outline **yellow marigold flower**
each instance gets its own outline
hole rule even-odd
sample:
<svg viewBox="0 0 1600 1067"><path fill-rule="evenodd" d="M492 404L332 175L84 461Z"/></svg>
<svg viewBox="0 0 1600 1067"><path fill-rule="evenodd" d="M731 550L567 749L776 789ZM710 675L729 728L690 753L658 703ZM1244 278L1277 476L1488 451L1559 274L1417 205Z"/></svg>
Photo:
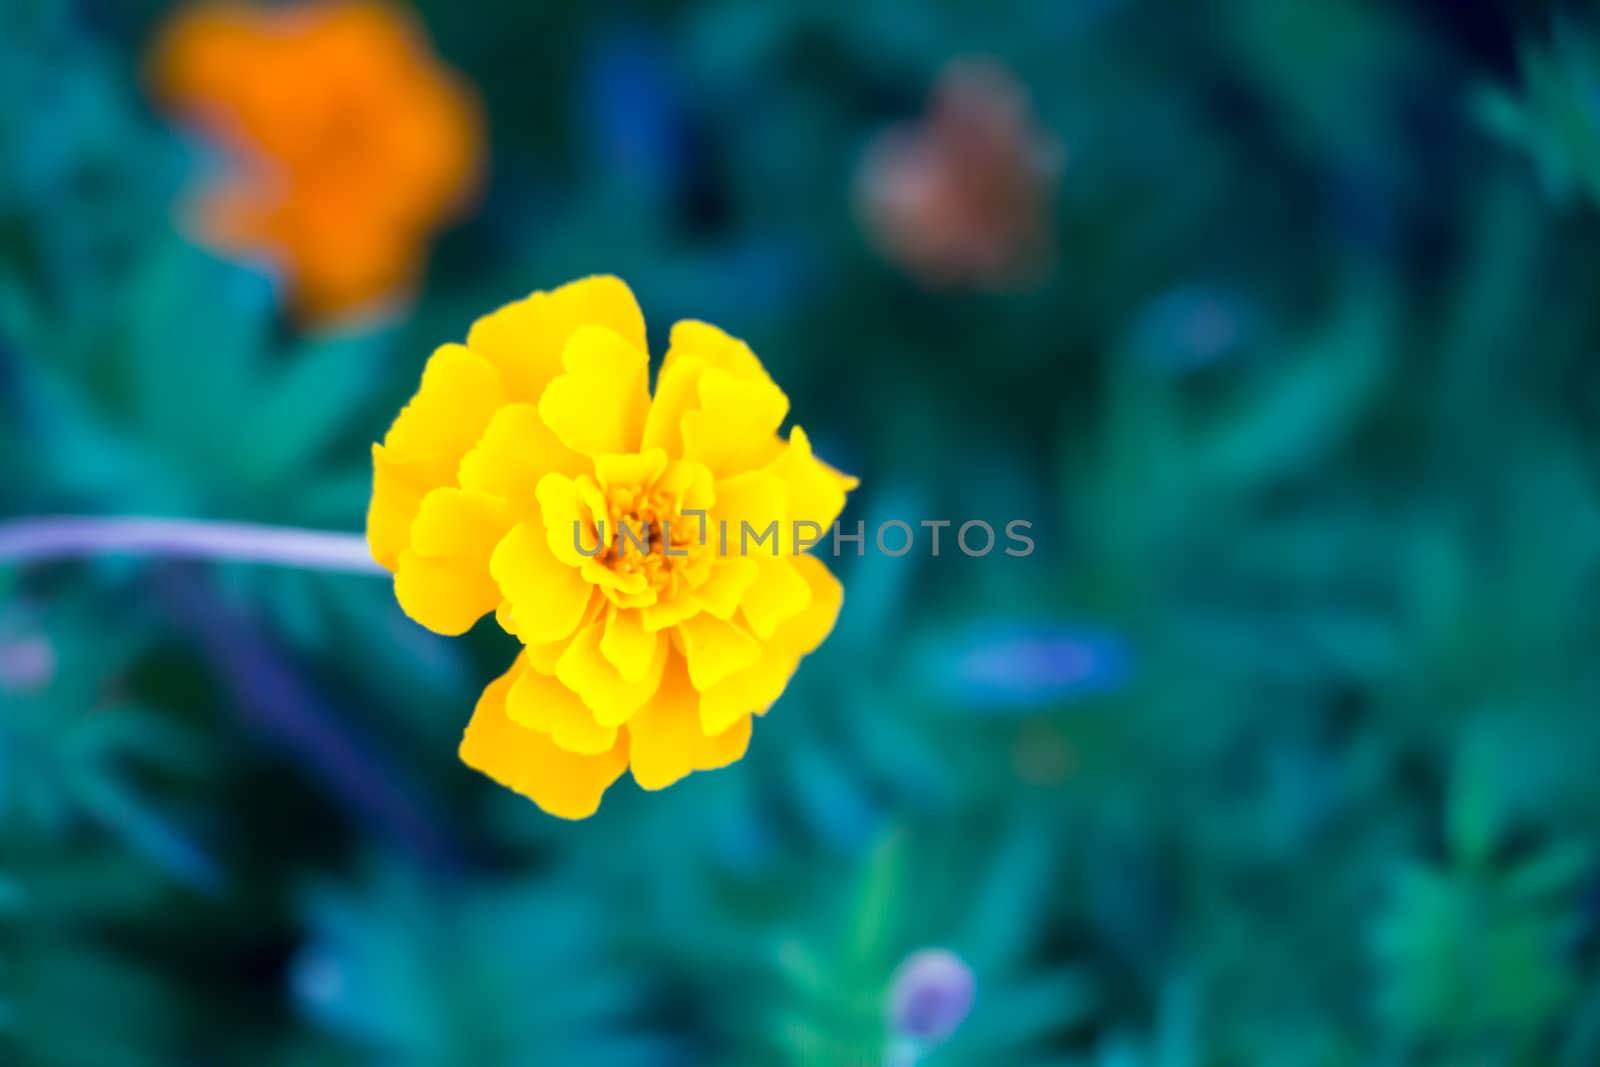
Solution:
<svg viewBox="0 0 1600 1067"><path fill-rule="evenodd" d="M420 389L373 452L375 481L367 528L374 559L394 573L397 599L410 617L440 634L462 634L489 612L525 646L510 671L484 692L460 746L463 760L560 817L585 818L626 767L645 789L661 789L694 771L726 766L745 753L753 723L782 693L800 661L832 631L843 590L822 562L802 550L836 519L856 482L818 460L799 426L784 440L778 433L790 405L746 344L703 322L677 323L651 397L644 320L630 290L616 277L592 277L511 304L475 322L465 343L439 347L425 368ZM762 541L741 539L747 522L752 533L778 532Z"/></svg>
<svg viewBox="0 0 1600 1067"><path fill-rule="evenodd" d="M268 8L228 2L201 3L177 14L157 37L150 70L156 93L169 108L198 125L229 153L235 169L200 195L194 214L200 238L227 253L273 258L285 269L292 305L305 318L323 320L392 295L416 283L432 231L470 205L483 168L483 126L479 107L471 92L430 54L422 31L397 8L374 0L311 0Z"/></svg>

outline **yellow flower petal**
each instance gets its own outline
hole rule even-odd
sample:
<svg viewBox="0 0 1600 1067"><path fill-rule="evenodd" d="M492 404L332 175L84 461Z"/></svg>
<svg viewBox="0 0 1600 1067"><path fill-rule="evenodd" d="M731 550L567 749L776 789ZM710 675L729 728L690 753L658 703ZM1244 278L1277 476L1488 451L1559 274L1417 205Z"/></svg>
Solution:
<svg viewBox="0 0 1600 1067"><path fill-rule="evenodd" d="M655 392L642 434L642 448L663 448L671 456L683 455L682 421L685 414L699 407L699 380L708 364L696 357L686 357L674 360L673 350L669 350L667 360L658 375Z"/></svg>
<svg viewBox="0 0 1600 1067"><path fill-rule="evenodd" d="M799 656L777 646L766 646L757 663L731 674L714 685L703 690L699 707L699 723L706 734L719 734L735 725L740 718L765 709L780 697L799 665Z"/></svg>
<svg viewBox="0 0 1600 1067"><path fill-rule="evenodd" d="M411 548L420 554L438 557L464 555L487 569L488 558L512 525L509 507L502 499L488 494L450 487L431 490L423 499L411 530Z"/></svg>
<svg viewBox="0 0 1600 1067"><path fill-rule="evenodd" d="M558 559L572 567L581 567L585 560L594 558L604 546L615 542L615 532L608 521L603 541L596 521L605 521L606 513L603 497L587 478L573 478L560 474L548 474L538 481L536 491L540 512L546 531L550 550Z"/></svg>
<svg viewBox="0 0 1600 1067"><path fill-rule="evenodd" d="M547 643L527 643L518 631L513 606L509 601L502 599L496 610L496 621L505 632L523 642L530 661L541 673L554 674L554 662L572 639L572 634ZM574 629L574 634L592 621L594 617L603 611L606 604L605 598L591 596L583 617Z"/></svg>
<svg viewBox="0 0 1600 1067"><path fill-rule="evenodd" d="M689 678L682 657L675 654L670 657L656 697L629 721L630 770L635 780L643 789L657 790L673 784L697 769L708 741L702 732L698 710L699 696Z"/></svg>
<svg viewBox="0 0 1600 1067"><path fill-rule="evenodd" d="M654 602L654 595L644 574L636 571L632 573L616 569L596 559L584 559L579 570L586 581L602 590L613 602L625 607L638 606ZM609 538L612 532L608 529L607 534Z"/></svg>
<svg viewBox="0 0 1600 1067"><path fill-rule="evenodd" d="M657 641L643 673L636 681L627 680L605 657L601 649L606 623L600 619L581 630L556 662L556 674L561 683L577 695L601 724L614 725L624 723L656 694L667 658L668 641Z"/></svg>
<svg viewBox="0 0 1600 1067"><path fill-rule="evenodd" d="M644 627L647 631L656 632L668 629L699 613L702 607L691 589L683 588L674 595L651 604L641 606L638 610Z"/></svg>
<svg viewBox="0 0 1600 1067"><path fill-rule="evenodd" d="M616 742L616 726L599 724L589 708L557 678L540 672L530 663L513 684L507 698L507 712L512 720L524 726L550 735L555 744L566 751L587 755L609 752Z"/></svg>
<svg viewBox="0 0 1600 1067"><path fill-rule="evenodd" d="M780 557L776 559L760 557L753 560L759 566L756 578L740 601L743 617L754 635L763 640L772 639L780 623L797 615L807 606L812 596L811 586L789 557Z"/></svg>
<svg viewBox="0 0 1600 1067"><path fill-rule="evenodd" d="M579 633L598 619L603 619L608 600L602 596L595 596L591 593L584 611L572 633L549 642L539 643L524 642L526 657L530 665L541 673L551 675L555 673L556 663ZM507 631L523 640L514 627L514 618L506 620L510 625L502 624ZM511 614L510 606L503 602L504 614Z"/></svg>
<svg viewBox="0 0 1600 1067"><path fill-rule="evenodd" d="M465 455L460 464L458 478L461 487L500 496L510 502L520 517L531 517L539 514L535 493L541 479L550 473L575 474L589 470L589 460L565 447L542 421L534 403L516 403L505 406L495 413L475 447Z"/></svg>
<svg viewBox="0 0 1600 1067"><path fill-rule="evenodd" d="M585 325L575 332L567 344L563 360L566 372L552 380L543 392L538 405L541 417L567 447L590 456L637 451L648 406L648 356L643 349L630 344L609 328Z"/></svg>
<svg viewBox="0 0 1600 1067"><path fill-rule="evenodd" d="M696 320L682 320L673 326L662 368L662 378L681 360L688 358L697 359L706 366L721 369L741 380L771 383L771 378L748 345L715 326Z"/></svg>
<svg viewBox="0 0 1600 1067"><path fill-rule="evenodd" d="M407 616L435 633L447 636L458 636L469 631L485 613L494 609L499 593L492 580L460 559L424 557L410 550L402 552L397 562L394 586L397 601Z"/></svg>
<svg viewBox="0 0 1600 1067"><path fill-rule="evenodd" d="M689 618L678 624L676 632L681 640L691 679L695 687L703 691L736 672L755 664L761 656L761 645L739 625L703 613Z"/></svg>
<svg viewBox="0 0 1600 1067"><path fill-rule="evenodd" d="M642 617L638 611L619 609L613 606L608 609L603 636L600 642L600 651L626 682L638 682L646 677L657 651L657 646L664 641L659 633L646 630L643 625Z"/></svg>
<svg viewBox="0 0 1600 1067"><path fill-rule="evenodd" d="M527 644L545 644L570 635L578 626L594 592L593 588L580 572L562 562L551 553L547 536L542 524L523 522L514 527L501 542L489 561L489 571L511 608L511 620L518 636Z"/></svg>
<svg viewBox="0 0 1600 1067"><path fill-rule="evenodd" d="M727 766L743 758L748 749L752 733L752 716L746 714L723 732L706 738L700 747L696 761L696 770L712 770Z"/></svg>
<svg viewBox="0 0 1600 1067"><path fill-rule="evenodd" d="M753 557L778 555L783 543L783 532L789 521L788 490L781 477L766 471L751 471L716 481L715 490L716 500L710 512L712 521L711 532L719 550L728 556Z"/></svg>
<svg viewBox="0 0 1600 1067"><path fill-rule="evenodd" d="M647 791L665 788L696 770L711 770L729 765L744 756L751 738L752 720L748 713L734 720L724 731L708 736L702 729L700 698L688 676L683 659L675 654L668 666L658 696L628 723L631 770L636 782Z"/></svg>
<svg viewBox="0 0 1600 1067"><path fill-rule="evenodd" d="M629 766L640 789L664 789L696 771L711 771L743 758L750 743L750 717L746 714L712 737L701 728L701 695L695 690L682 656L673 655L661 680L661 692L626 724L629 737Z"/></svg>
<svg viewBox="0 0 1600 1067"><path fill-rule="evenodd" d="M475 709L458 751L465 764L528 798L546 812L565 819L583 819L595 813L606 790L624 772L628 762L628 740L622 735L606 754L583 756L560 749L550 737L514 723L506 711L507 694L525 666L520 658L507 673L487 687Z"/></svg>
<svg viewBox="0 0 1600 1067"><path fill-rule="evenodd" d="M747 591L759 575L759 566L756 560L751 558L730 557L717 560L707 580L692 592L695 603L714 617L725 620L732 619Z"/></svg>
<svg viewBox="0 0 1600 1067"><path fill-rule="evenodd" d="M594 457L595 478L600 486L607 490L623 487L636 488L651 485L664 473L668 465L667 453L661 448L646 448L641 452L633 454L605 454Z"/></svg>
<svg viewBox="0 0 1600 1067"><path fill-rule="evenodd" d="M477 443L494 413L509 401L499 371L482 356L461 345L447 344L437 349L426 366L419 391L397 417L382 445L394 460L408 465L426 480L425 489L454 483L461 457Z"/></svg>
<svg viewBox="0 0 1600 1067"><path fill-rule="evenodd" d="M396 568L399 555L409 544L411 526L426 490L424 477L395 460L378 444L372 446L374 470L374 487L367 518L367 535L374 559L391 572Z"/></svg>
<svg viewBox="0 0 1600 1067"><path fill-rule="evenodd" d="M605 326L641 352L646 351L645 323L637 302L625 283L613 276L594 276L576 281L549 292L536 292L522 300L507 305L479 319L470 330L466 346L489 357L503 372L511 395L518 400L537 402L547 384L562 372L562 356L572 335L583 325Z"/></svg>
<svg viewBox="0 0 1600 1067"><path fill-rule="evenodd" d="M431 489L456 483L456 471L462 457L478 440L496 410L505 403L506 395L498 372L486 360L457 344L439 347L428 362L417 394L396 418L382 445L373 447L374 489L368 513L368 537L375 559L388 569L395 570L400 554L409 544L410 527L423 496Z"/></svg>
<svg viewBox="0 0 1600 1067"><path fill-rule="evenodd" d="M496 622L508 635L518 636L514 617L510 603L502 598L495 610Z"/></svg>
<svg viewBox="0 0 1600 1067"><path fill-rule="evenodd" d="M683 460L669 461L667 469L657 481L656 487L659 492L676 497L680 502L680 511L702 511L708 513L715 500L715 478L704 464ZM685 529L694 540L701 540L701 524L709 520L705 517L686 516L681 520L685 525ZM705 543L710 543L707 529Z"/></svg>
<svg viewBox="0 0 1600 1067"><path fill-rule="evenodd" d="M783 445L776 435L788 411L788 398L770 381L744 380L714 366L703 371L698 383L699 407L682 416L683 457L704 463L719 477L758 469L777 457Z"/></svg>
<svg viewBox="0 0 1600 1067"><path fill-rule="evenodd" d="M793 557L792 563L811 588L811 598L805 608L793 618L781 624L774 638L774 643L799 655L805 655L815 650L833 629L843 602L843 587L821 560L809 555Z"/></svg>
<svg viewBox="0 0 1600 1067"><path fill-rule="evenodd" d="M644 432L644 445L664 448L672 455L704 460L719 473L735 473L761 466L776 453L781 444L775 435L788 410L788 401L746 344L707 324L688 320L675 325ZM722 429L729 417L736 421Z"/></svg>
<svg viewBox="0 0 1600 1067"><path fill-rule="evenodd" d="M451 636L467 632L483 615L496 609L501 593L489 574L489 559L512 523L507 506L498 498L451 488L434 489L422 500L411 530L411 548L401 553L397 563L395 586L396 598L407 615L433 631Z"/></svg>
<svg viewBox="0 0 1600 1067"><path fill-rule="evenodd" d="M803 608L778 626L771 640L760 646L760 659L708 685L701 685L702 699L700 710L702 726L708 734L722 732L744 714L762 712L783 693L802 656L814 651L832 630L843 602L842 586L821 561L811 556L798 556L786 561L807 587L810 594Z"/></svg>
<svg viewBox="0 0 1600 1067"><path fill-rule="evenodd" d="M824 531L802 530L799 535L806 538L825 537L845 505L847 491L855 487L858 480L841 474L814 457L808 437L798 425L791 429L790 440L779 455L766 469L785 484L789 519L783 531L784 551L791 554L799 548L794 543L794 522L813 522Z"/></svg>

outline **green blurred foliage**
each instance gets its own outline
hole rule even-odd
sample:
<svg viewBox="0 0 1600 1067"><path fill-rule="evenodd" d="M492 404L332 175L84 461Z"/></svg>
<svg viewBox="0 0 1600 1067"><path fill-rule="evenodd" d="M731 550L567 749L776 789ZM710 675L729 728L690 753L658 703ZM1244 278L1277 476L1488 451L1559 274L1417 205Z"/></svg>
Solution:
<svg viewBox="0 0 1600 1067"><path fill-rule="evenodd" d="M419 301L386 318L307 333L285 318L274 278L191 247L173 219L206 149L148 106L142 52L168 8L155 0L8 0L0 20L0 517L63 512L170 515L360 529L372 442L412 389L428 353L498 303L594 270L620 273L636 288L658 347L675 317L700 316L752 341L825 456L865 478L845 520L1030 517L1039 548L1030 558L844 557L845 614L734 767L649 795L623 782L591 821L560 824L458 764L454 749L478 691L512 654L492 625L447 643L405 621L381 581L256 569L99 562L0 570L0 1062L26 1064L882 1064L896 1047L885 1000L899 961L926 945L957 951L977 976L972 1014L920 1062L1031 1067L1583 1067L1600 1062L1600 779L1600 611L1600 22L1526 3L1071 0L568 4L418 4L438 48L484 95L493 179L478 213L438 241ZM917 115L941 66L976 51L1009 64L1067 156L1055 198L1059 259L1039 285L1007 292L930 291L868 246L851 205L855 167L876 131Z"/></svg>

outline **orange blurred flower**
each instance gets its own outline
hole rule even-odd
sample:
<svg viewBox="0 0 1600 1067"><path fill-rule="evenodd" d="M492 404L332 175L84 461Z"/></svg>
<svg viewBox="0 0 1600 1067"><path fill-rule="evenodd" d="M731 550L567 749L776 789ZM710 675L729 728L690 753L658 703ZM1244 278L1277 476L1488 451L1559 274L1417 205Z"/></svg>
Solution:
<svg viewBox="0 0 1600 1067"><path fill-rule="evenodd" d="M484 134L479 104L469 88L433 56L419 27L403 12L377 0L316 0L268 9L236 3L202 3L176 15L160 34L152 54L151 73L157 96L174 112L195 124L230 156L232 169L198 195L192 219L201 239L226 253L274 259L286 272L292 306L306 320L327 320L412 287L419 279L431 233L470 206L482 178Z"/></svg>
<svg viewBox="0 0 1600 1067"><path fill-rule="evenodd" d="M1053 253L1051 200L1062 153L1054 139L1035 125L1027 92L1006 67L989 60L967 59L951 62L940 75L926 117L882 131L867 148L858 177L857 204L864 227L886 256L929 284L994 286L1029 280L1047 266Z"/></svg>

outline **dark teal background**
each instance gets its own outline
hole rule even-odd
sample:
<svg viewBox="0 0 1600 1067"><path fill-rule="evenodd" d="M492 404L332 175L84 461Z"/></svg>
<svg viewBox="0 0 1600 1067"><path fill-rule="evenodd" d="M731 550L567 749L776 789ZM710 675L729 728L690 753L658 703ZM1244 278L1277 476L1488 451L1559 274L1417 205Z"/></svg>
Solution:
<svg viewBox="0 0 1600 1067"><path fill-rule="evenodd" d="M675 318L703 317L752 342L825 457L864 479L845 521L1030 518L1039 547L1030 558L843 558L844 614L734 767L647 795L624 779L592 820L563 824L457 763L454 751L477 694L515 652L491 623L454 642L412 626L377 579L118 560L0 570L0 1064L854 1065L884 1062L889 976L913 949L948 946L976 973L973 1013L925 1063L995 1067L1591 1067L1600 1057L1600 86L1600 23L1545 3L1111 0L427 3L420 10L438 49L484 96L492 180L479 210L436 242L422 296L394 321L307 333L283 316L270 280L185 245L171 222L203 149L150 108L140 63L164 9L140 0L0 1L0 515L146 513L360 530L369 486L368 449L413 389L427 354L501 302L598 270L625 277L643 304L657 355ZM919 114L944 63L976 52L1009 64L1066 156L1054 192L1056 261L1037 286L992 292L927 288L873 250L852 208L856 167L873 133Z"/></svg>

